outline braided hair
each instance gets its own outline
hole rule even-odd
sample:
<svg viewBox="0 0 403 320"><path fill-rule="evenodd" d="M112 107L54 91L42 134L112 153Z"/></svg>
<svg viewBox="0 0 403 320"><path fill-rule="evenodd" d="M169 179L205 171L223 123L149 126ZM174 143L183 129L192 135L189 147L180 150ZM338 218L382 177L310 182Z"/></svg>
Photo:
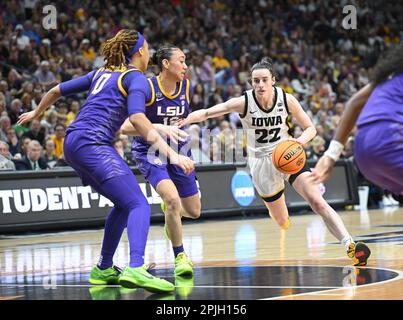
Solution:
<svg viewBox="0 0 403 320"><path fill-rule="evenodd" d="M135 30L123 29L118 32L114 37L109 39L104 42L102 46L101 53L105 58L106 61L105 68L113 70L116 68L126 67L127 65L126 57L129 57L131 49L135 46L138 40L138 32Z"/></svg>

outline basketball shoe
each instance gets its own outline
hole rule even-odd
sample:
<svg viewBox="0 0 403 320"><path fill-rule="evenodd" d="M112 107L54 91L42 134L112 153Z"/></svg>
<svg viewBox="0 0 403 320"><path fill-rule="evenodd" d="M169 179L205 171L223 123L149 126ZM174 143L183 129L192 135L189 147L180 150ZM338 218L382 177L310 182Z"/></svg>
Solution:
<svg viewBox="0 0 403 320"><path fill-rule="evenodd" d="M186 252L181 252L176 256L175 261L175 268L174 275L176 276L193 275L193 264L189 258L185 253Z"/></svg>
<svg viewBox="0 0 403 320"><path fill-rule="evenodd" d="M290 222L290 217L288 217L287 221L282 225L279 227L283 230L287 230L289 228L291 221Z"/></svg>
<svg viewBox="0 0 403 320"><path fill-rule="evenodd" d="M126 267L119 278L119 282L123 287L130 288L141 287L151 292L170 292L174 290L175 286L171 283L163 279L161 279L150 274L147 270L145 266L142 266L134 268L130 267Z"/></svg>
<svg viewBox="0 0 403 320"><path fill-rule="evenodd" d="M371 253L371 252L367 245L361 242L358 242L354 243L350 243L347 253L348 257L352 259L354 264L354 266L363 266L367 265L367 261Z"/></svg>
<svg viewBox="0 0 403 320"><path fill-rule="evenodd" d="M119 277L121 274L122 270L119 268L115 266L102 270L96 265L92 268L89 279L89 283L97 285L105 285L118 284Z"/></svg>

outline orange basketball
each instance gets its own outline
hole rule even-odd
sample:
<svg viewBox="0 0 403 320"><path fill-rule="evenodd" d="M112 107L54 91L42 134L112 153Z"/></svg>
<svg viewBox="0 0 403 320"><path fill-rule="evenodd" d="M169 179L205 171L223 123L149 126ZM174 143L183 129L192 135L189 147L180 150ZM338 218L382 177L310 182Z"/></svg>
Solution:
<svg viewBox="0 0 403 320"><path fill-rule="evenodd" d="M294 174L300 171L304 167L306 160L306 155L303 147L299 142L288 140L279 143L275 148L272 154L272 160L275 167L281 172L287 174Z"/></svg>

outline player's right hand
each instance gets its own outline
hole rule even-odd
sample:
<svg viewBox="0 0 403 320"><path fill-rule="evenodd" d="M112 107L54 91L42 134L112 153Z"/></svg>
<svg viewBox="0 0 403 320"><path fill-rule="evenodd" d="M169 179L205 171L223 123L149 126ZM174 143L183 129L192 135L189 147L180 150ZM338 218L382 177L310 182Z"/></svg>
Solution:
<svg viewBox="0 0 403 320"><path fill-rule="evenodd" d="M27 112L20 115L18 120L17 123L19 125L29 122L39 117L39 116L36 112L36 110L32 110L34 111Z"/></svg>
<svg viewBox="0 0 403 320"><path fill-rule="evenodd" d="M176 144L178 144L178 142L184 142L188 136L188 134L183 130L182 130L177 126L166 126L164 125L160 127L158 131L163 135L167 137L173 142Z"/></svg>
<svg viewBox="0 0 403 320"><path fill-rule="evenodd" d="M329 157L325 155L320 158L312 172L311 177L310 177L313 183L318 184L325 181L329 179L332 173L333 168L335 163L335 161Z"/></svg>
<svg viewBox="0 0 403 320"><path fill-rule="evenodd" d="M180 167L184 172L184 173L188 175L189 174L194 170L194 161L188 157L182 155L178 155L170 158L171 163L172 163Z"/></svg>

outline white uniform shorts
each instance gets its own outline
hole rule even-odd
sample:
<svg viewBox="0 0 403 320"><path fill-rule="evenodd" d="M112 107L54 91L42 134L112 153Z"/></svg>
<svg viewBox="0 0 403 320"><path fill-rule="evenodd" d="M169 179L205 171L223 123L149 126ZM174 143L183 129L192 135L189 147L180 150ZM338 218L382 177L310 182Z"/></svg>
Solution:
<svg viewBox="0 0 403 320"><path fill-rule="evenodd" d="M248 163L252 177L252 181L257 191L262 198L271 198L277 195L281 196L282 192L283 192L285 187L284 180L288 180L290 175L282 173L275 168L272 162L271 156L265 156L267 157L258 158L248 157Z"/></svg>

